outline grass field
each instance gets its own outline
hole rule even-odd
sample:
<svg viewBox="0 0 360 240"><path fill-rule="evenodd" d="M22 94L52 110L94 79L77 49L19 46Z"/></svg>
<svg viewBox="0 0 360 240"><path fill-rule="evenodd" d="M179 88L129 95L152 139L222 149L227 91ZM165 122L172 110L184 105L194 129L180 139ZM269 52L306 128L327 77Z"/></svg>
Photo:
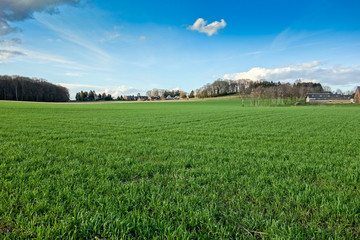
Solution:
<svg viewBox="0 0 360 240"><path fill-rule="evenodd" d="M199 102L108 104L55 104L0 102L0 238L79 239L157 238L162 239L237 239L241 238L290 239L352 239L360 237L360 106L338 106L241 107L241 101L200 101Z"/></svg>

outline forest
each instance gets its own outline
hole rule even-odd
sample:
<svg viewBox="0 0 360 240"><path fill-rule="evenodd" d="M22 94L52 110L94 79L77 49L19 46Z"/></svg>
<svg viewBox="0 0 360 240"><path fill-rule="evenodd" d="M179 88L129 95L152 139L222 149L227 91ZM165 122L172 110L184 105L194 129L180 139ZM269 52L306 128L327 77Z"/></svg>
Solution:
<svg viewBox="0 0 360 240"><path fill-rule="evenodd" d="M0 75L0 100L28 101L53 102L66 102L70 100L70 97L68 89L62 86L50 83L43 79L32 78L19 76L14 76Z"/></svg>

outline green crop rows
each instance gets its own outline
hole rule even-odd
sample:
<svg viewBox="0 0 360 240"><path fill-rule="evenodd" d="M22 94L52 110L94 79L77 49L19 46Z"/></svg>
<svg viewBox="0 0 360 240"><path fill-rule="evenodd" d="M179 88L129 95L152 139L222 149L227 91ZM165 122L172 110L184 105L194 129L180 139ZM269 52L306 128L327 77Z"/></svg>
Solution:
<svg viewBox="0 0 360 240"><path fill-rule="evenodd" d="M360 107L352 105L342 106L241 107L241 101L204 101L200 102L102 104L52 104L0 102L0 238L77 239L237 239L241 238L298 239L360 238Z"/></svg>

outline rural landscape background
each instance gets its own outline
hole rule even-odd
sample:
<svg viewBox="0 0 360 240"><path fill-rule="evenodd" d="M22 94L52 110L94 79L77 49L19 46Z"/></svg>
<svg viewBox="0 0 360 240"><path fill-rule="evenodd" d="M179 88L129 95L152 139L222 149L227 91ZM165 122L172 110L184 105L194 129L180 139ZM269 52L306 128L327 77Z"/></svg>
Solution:
<svg viewBox="0 0 360 240"><path fill-rule="evenodd" d="M292 1L211 1L149 1L27 0L0 0L0 239L355 239L360 238L360 152L359 148L360 106L360 20L358 16L360 5L359 1Z"/></svg>

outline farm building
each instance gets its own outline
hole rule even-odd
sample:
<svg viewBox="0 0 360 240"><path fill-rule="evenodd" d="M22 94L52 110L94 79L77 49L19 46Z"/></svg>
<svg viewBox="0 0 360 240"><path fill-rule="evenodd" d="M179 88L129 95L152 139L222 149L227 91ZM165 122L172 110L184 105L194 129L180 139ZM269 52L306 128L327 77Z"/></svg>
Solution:
<svg viewBox="0 0 360 240"><path fill-rule="evenodd" d="M174 98L169 95L164 99L169 100L173 100Z"/></svg>
<svg viewBox="0 0 360 240"><path fill-rule="evenodd" d="M151 100L149 101L160 100L161 99L160 96L156 96L155 98L155 96L151 96L149 99Z"/></svg>
<svg viewBox="0 0 360 240"><path fill-rule="evenodd" d="M147 101L149 99L148 96L126 96L123 98L127 101Z"/></svg>
<svg viewBox="0 0 360 240"><path fill-rule="evenodd" d="M306 98L306 102L312 104L331 104L344 103L344 104L348 103L352 103L355 101L354 100L351 95L334 94L330 92L327 92L323 93L312 93L308 94Z"/></svg>
<svg viewBox="0 0 360 240"><path fill-rule="evenodd" d="M148 96L137 96L137 101L146 101L150 98Z"/></svg>
<svg viewBox="0 0 360 240"><path fill-rule="evenodd" d="M357 87L354 98L354 103L360 103L360 87Z"/></svg>
<svg viewBox="0 0 360 240"><path fill-rule="evenodd" d="M137 97L135 96L126 96L123 98L127 101L136 101L137 99Z"/></svg>

